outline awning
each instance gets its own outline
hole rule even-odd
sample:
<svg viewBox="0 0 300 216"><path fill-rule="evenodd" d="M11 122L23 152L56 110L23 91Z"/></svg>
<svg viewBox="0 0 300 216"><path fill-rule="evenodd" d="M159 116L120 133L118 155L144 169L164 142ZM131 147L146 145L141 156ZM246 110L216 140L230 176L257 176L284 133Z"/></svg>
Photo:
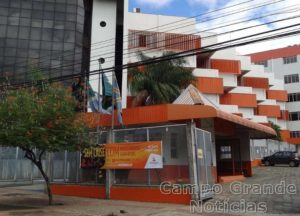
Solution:
<svg viewBox="0 0 300 216"><path fill-rule="evenodd" d="M268 137L275 136L276 132L272 128L249 120L236 115L219 110L214 107L206 105L192 105L170 104L165 104L163 105L147 106L131 108L127 109L123 109L123 121L124 125L128 126L135 125L142 125L164 123L172 122L177 121L188 121L194 119L219 118L237 124L264 134ZM97 113L86 113L85 118L88 123L90 127L96 127L98 123L101 126L110 127L112 123L111 122L111 115L100 115L100 119ZM117 122L115 117L114 125L117 126ZM258 137L263 138L263 135Z"/></svg>

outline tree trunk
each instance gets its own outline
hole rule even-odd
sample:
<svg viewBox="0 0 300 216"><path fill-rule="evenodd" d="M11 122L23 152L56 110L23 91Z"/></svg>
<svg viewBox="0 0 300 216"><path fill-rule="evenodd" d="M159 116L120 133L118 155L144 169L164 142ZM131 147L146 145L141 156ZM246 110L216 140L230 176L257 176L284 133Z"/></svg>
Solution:
<svg viewBox="0 0 300 216"><path fill-rule="evenodd" d="M136 107L145 105L146 98L150 95L149 94L147 90L143 90L143 91L138 92L134 99L133 99L132 103L132 107Z"/></svg>
<svg viewBox="0 0 300 216"><path fill-rule="evenodd" d="M49 205L52 205L53 199L52 190L51 190L49 178L44 171L42 165L43 164L39 161L40 162L35 163L38 168L40 171L44 179L46 184L48 197L49 201L49 203L48 201Z"/></svg>

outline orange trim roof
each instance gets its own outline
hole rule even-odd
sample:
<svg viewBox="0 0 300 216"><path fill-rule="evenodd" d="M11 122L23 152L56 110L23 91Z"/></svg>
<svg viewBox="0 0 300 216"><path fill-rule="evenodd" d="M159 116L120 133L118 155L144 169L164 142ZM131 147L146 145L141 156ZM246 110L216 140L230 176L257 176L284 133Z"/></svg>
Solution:
<svg viewBox="0 0 300 216"><path fill-rule="evenodd" d="M144 124L165 123L169 122L186 120L208 118L219 118L256 130L266 133L270 135L276 135L275 131L271 128L252 121L248 120L236 115L219 110L211 106L205 105L189 105L169 104L160 105L139 107L123 109L123 121L124 125L140 125ZM85 118L90 127L96 127L99 114L95 113L86 113ZM102 114L100 116L100 125L108 127L111 125L111 116ZM116 117L114 124L117 125Z"/></svg>
<svg viewBox="0 0 300 216"><path fill-rule="evenodd" d="M258 62L267 60L271 59L275 59L285 57L291 56L298 55L300 54L300 45L293 45L295 46L290 46L282 48L271 50L255 53L249 54L249 55L251 58L251 62Z"/></svg>

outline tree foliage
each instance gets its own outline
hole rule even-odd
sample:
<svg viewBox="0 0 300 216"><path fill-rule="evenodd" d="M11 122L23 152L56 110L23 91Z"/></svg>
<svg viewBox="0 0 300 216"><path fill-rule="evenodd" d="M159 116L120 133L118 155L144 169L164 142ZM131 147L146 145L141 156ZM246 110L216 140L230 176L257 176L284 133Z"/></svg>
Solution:
<svg viewBox="0 0 300 216"><path fill-rule="evenodd" d="M281 132L281 127L278 125L270 121L269 122L272 128L276 133L276 140L281 141L282 141Z"/></svg>
<svg viewBox="0 0 300 216"><path fill-rule="evenodd" d="M187 63L183 57L178 59L173 59L169 60L133 68L129 70L129 76L131 79L130 84L129 84L131 92L135 94L138 98L142 98L143 102L142 103L147 105L154 104L172 103L180 94L181 89L185 87L189 84L195 80L194 76L192 74L192 69L183 66ZM138 56L141 61L147 60L151 60L151 57L145 56L142 52L138 52ZM170 55L170 52L166 52L161 56L164 57Z"/></svg>
<svg viewBox="0 0 300 216"><path fill-rule="evenodd" d="M41 172L46 182L48 187L49 203L52 204L52 197L51 190L49 186L49 179L42 167L42 158L45 152L56 152L66 150L72 151L79 150L89 144L87 128L82 118L81 114L75 111L76 103L69 90L68 90L61 84L47 84L36 85L33 83L35 87L13 90L7 90L0 100L0 146L20 147L25 153L25 157L31 160L38 168Z"/></svg>

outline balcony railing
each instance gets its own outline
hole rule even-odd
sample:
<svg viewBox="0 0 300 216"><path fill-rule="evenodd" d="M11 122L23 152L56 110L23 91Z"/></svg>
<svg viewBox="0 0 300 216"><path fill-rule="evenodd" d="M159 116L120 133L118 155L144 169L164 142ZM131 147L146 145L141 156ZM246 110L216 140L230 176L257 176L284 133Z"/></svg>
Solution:
<svg viewBox="0 0 300 216"><path fill-rule="evenodd" d="M156 49L180 51L184 51L199 48L201 47L201 40L200 36L196 35L181 34L169 33L159 32L143 31L133 30L129 30L128 45L129 48L141 48Z"/></svg>

